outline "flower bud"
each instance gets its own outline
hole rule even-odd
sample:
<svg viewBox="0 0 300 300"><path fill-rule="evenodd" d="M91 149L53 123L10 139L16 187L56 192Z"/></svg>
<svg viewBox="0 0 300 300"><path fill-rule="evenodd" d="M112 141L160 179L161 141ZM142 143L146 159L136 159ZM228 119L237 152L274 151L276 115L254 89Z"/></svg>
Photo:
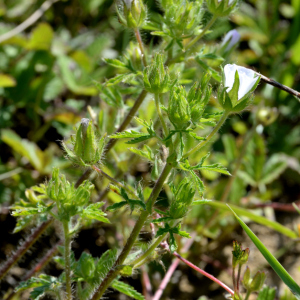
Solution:
<svg viewBox="0 0 300 300"><path fill-rule="evenodd" d="M240 66L227 64L224 68L223 77L224 84L224 88L219 91L218 100L221 106L226 110L230 112L239 112L246 108L250 101L252 93L256 88L260 80L260 76L257 76L255 72L249 69Z"/></svg>
<svg viewBox="0 0 300 300"><path fill-rule="evenodd" d="M83 118L80 125L77 130L75 140L73 137L72 142L73 146L73 150L69 149L63 141L62 146L66 153L67 158L68 158L74 163L78 165L86 166L90 166L95 164L99 164L103 153L104 147L104 137L97 139L94 131L92 121L89 121L89 119Z"/></svg>
<svg viewBox="0 0 300 300"><path fill-rule="evenodd" d="M142 71L143 69L142 54L140 49L137 43L130 42L126 52L125 56L129 65L132 66L133 69L137 71Z"/></svg>
<svg viewBox="0 0 300 300"><path fill-rule="evenodd" d="M238 31L234 29L234 30L229 31L225 36L221 44L222 52L226 53L231 51L239 42L241 37Z"/></svg>
<svg viewBox="0 0 300 300"><path fill-rule="evenodd" d="M277 108L264 107L264 108L259 109L258 113L257 114L257 118L258 122L265 126L267 126L273 123L277 118L279 113L278 112Z"/></svg>
<svg viewBox="0 0 300 300"><path fill-rule="evenodd" d="M237 3L237 0L207 0L207 6L209 11L214 15L220 17L228 16L233 10L235 7Z"/></svg>
<svg viewBox="0 0 300 300"><path fill-rule="evenodd" d="M26 189L25 194L27 198L31 203L36 204L40 201L39 200L35 193L32 189Z"/></svg>
<svg viewBox="0 0 300 300"><path fill-rule="evenodd" d="M211 77L211 76L208 72L202 79L200 84L195 83L190 89L188 95L187 94L187 99L189 103L191 114L191 121L195 124L197 124L200 120L204 112L206 106L210 98L210 97L212 90L208 83Z"/></svg>
<svg viewBox="0 0 300 300"><path fill-rule="evenodd" d="M243 277L242 282L245 288L245 289L249 290L251 282L251 274L250 269L247 265L246 270Z"/></svg>
<svg viewBox="0 0 300 300"><path fill-rule="evenodd" d="M147 11L145 5L144 5L142 0L122 0L117 3L116 8L119 19L122 24L127 27L130 28L137 29L135 28L143 27L142 26L146 20L147 16Z"/></svg>
<svg viewBox="0 0 300 300"><path fill-rule="evenodd" d="M233 257L232 258L232 264L234 269L238 264L241 265L247 263L249 256L250 252L249 248L247 248L243 250L241 244L236 241L234 241L233 244L233 249L232 253Z"/></svg>
<svg viewBox="0 0 300 300"><path fill-rule="evenodd" d="M144 71L144 86L147 91L151 93L158 94L164 93L170 90L170 78L168 70L165 70L163 60L163 56L160 54L155 54L153 61Z"/></svg>
<svg viewBox="0 0 300 300"><path fill-rule="evenodd" d="M266 276L265 272L258 271L253 278L251 283L250 285L250 289L248 289L252 292L257 291L259 291L262 287L266 278Z"/></svg>
<svg viewBox="0 0 300 300"><path fill-rule="evenodd" d="M195 190L190 182L185 178L179 185L175 193L173 201L171 203L169 212L172 219L180 219L184 217L188 211L189 207L192 202L193 198L195 194Z"/></svg>
<svg viewBox="0 0 300 300"><path fill-rule="evenodd" d="M168 113L169 119L172 123L176 129L185 129L190 125L191 115L189 105L186 97L187 97L184 87L180 86L178 87L174 87L171 92L169 102L168 109Z"/></svg>

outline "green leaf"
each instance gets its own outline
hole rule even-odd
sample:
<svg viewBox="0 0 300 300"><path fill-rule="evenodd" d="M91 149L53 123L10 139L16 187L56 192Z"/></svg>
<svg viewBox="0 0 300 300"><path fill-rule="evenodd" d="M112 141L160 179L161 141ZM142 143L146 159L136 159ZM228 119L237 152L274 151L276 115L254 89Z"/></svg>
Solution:
<svg viewBox="0 0 300 300"><path fill-rule="evenodd" d="M234 210L238 214L246 217L257 223L261 224L279 232L293 239L298 238L298 235L293 231L283 226L277 222L271 221L264 217L255 214L251 212L247 209L236 206L231 204L231 206ZM215 208L229 210L228 206L224 203L217 201L210 201L206 203L208 205Z"/></svg>
<svg viewBox="0 0 300 300"><path fill-rule="evenodd" d="M205 137L203 137L197 136L197 134L193 132L189 132L188 134L196 140L198 141L205 140Z"/></svg>
<svg viewBox="0 0 300 300"><path fill-rule="evenodd" d="M128 203L126 201L122 201L120 202L115 203L112 205L108 206L106 210L109 211L113 211L118 209L122 207Z"/></svg>
<svg viewBox="0 0 300 300"><path fill-rule="evenodd" d="M212 171L220 173L227 175L231 175L227 169L221 165L217 163L217 164L203 166L195 168L192 168L198 170L203 170Z"/></svg>
<svg viewBox="0 0 300 300"><path fill-rule="evenodd" d="M148 136L148 134L144 133L137 132L137 131L132 130L130 131L126 131L120 132L110 135L110 138L118 139L121 138L138 138Z"/></svg>
<svg viewBox="0 0 300 300"><path fill-rule="evenodd" d="M134 299L139 300L145 300L144 296L138 292L131 286L123 282L116 280L114 280L111 285L111 287L124 294Z"/></svg>
<svg viewBox="0 0 300 300"><path fill-rule="evenodd" d="M25 216L21 218L18 218L17 223L14 229L13 233L14 233L18 232L22 230L31 224L31 223L34 219L34 215L27 215L29 216Z"/></svg>
<svg viewBox="0 0 300 300"><path fill-rule="evenodd" d="M127 149L134 153L138 155L151 161L154 161L154 154L152 152L151 148L149 146L145 145L146 151L140 150L142 149L132 148Z"/></svg>
<svg viewBox="0 0 300 300"><path fill-rule="evenodd" d="M172 253L177 250L178 246L176 242L176 240L172 232L170 232L169 243L171 253Z"/></svg>
<svg viewBox="0 0 300 300"><path fill-rule="evenodd" d="M152 135L146 135L136 138L133 139L125 143L128 144L133 144L137 143L142 142L149 139L153 137Z"/></svg>
<svg viewBox="0 0 300 300"><path fill-rule="evenodd" d="M100 210L100 207L104 205L104 202L97 202L99 203L95 203L91 204L82 211L81 216L84 220L84 218L91 219L95 219L101 222L108 223L110 223L110 221L105 217L106 215L107 214Z"/></svg>
<svg viewBox="0 0 300 300"><path fill-rule="evenodd" d="M78 81L75 77L73 72L70 67L74 62L72 59L66 56L61 55L57 58L57 62L60 69L63 81L72 92L78 95L83 95L92 96L97 94L97 89L93 86L81 86L78 82Z"/></svg>
<svg viewBox="0 0 300 300"><path fill-rule="evenodd" d="M104 279L107 274L113 266L117 258L117 249L115 248L113 249L107 250L106 252L102 254L102 255L98 261L96 267L96 275L102 280Z"/></svg>
<svg viewBox="0 0 300 300"><path fill-rule="evenodd" d="M198 205L207 204L207 203L212 201L213 200L203 199L200 200L199 198L198 200L194 200L191 204L192 205Z"/></svg>
<svg viewBox="0 0 300 300"><path fill-rule="evenodd" d="M49 50L51 46L52 40L54 35L52 27L49 24L45 23L39 23L36 28L32 31L30 39L28 44L26 45L28 49L41 50Z"/></svg>
<svg viewBox="0 0 300 300"><path fill-rule="evenodd" d="M48 159L36 144L25 139L21 139L15 132L9 129L2 129L2 141L9 145L9 146L13 148L14 151L18 153L23 157L27 158L28 160L35 169L43 174L44 174L45 169L45 165L46 161L48 164Z"/></svg>
<svg viewBox="0 0 300 300"><path fill-rule="evenodd" d="M210 73L213 78L219 82L221 82L222 78L220 74L212 68L208 66L208 65L197 56L196 55L195 60L207 73Z"/></svg>
<svg viewBox="0 0 300 300"><path fill-rule="evenodd" d="M120 74L122 75L118 75L112 78L107 81L106 81L105 85L108 87L115 85L121 82L124 83L126 83L133 79L136 75L134 74Z"/></svg>
<svg viewBox="0 0 300 300"><path fill-rule="evenodd" d="M205 189L204 183L202 181L194 172L193 170L190 170L189 173L191 176L192 181L193 179L194 184L200 195L202 195Z"/></svg>
<svg viewBox="0 0 300 300"><path fill-rule="evenodd" d="M237 215L232 208L228 206L229 208L233 213L237 220L250 238L268 262L273 269L285 284L286 284L297 299L300 299L300 288L294 280L278 261L270 252L258 238L250 229Z"/></svg>
<svg viewBox="0 0 300 300"><path fill-rule="evenodd" d="M135 206L142 208L144 210L146 210L146 205L143 201L139 200L128 199L130 200L127 201L130 207L131 211L132 211L137 207Z"/></svg>
<svg viewBox="0 0 300 300"><path fill-rule="evenodd" d="M0 87L4 88L8 87L12 87L16 86L16 82L14 78L9 75L5 74L0 74Z"/></svg>
<svg viewBox="0 0 300 300"><path fill-rule="evenodd" d="M276 155L272 155L268 161L266 163L263 169L263 172L262 177L259 183L268 184L272 182L276 179L283 173L287 166L286 158L284 161L280 156Z"/></svg>
<svg viewBox="0 0 300 300"><path fill-rule="evenodd" d="M260 291L258 295L257 300L274 300L276 295L276 290L275 288L271 288L267 286L263 286L265 287Z"/></svg>
<svg viewBox="0 0 300 300"><path fill-rule="evenodd" d="M121 61L117 59L113 59L105 58L107 59L103 59L106 63L114 67L119 68L127 68L126 64Z"/></svg>

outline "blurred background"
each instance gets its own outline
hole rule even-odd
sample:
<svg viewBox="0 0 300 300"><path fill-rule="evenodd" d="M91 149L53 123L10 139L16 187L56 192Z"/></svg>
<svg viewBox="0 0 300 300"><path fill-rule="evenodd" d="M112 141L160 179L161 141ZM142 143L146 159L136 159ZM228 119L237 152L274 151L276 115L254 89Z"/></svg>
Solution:
<svg viewBox="0 0 300 300"><path fill-rule="evenodd" d="M59 142L69 137L82 117L93 117L97 120L100 132L114 133L139 93L135 87L124 84L116 89L127 96L117 104L118 96L110 98L100 94L95 82L101 83L117 74L116 69L104 63L103 58L117 58L124 52L131 54L135 39L133 33L123 28L119 22L111 0L72 0L66 1L0 0L0 223L0 263L30 234L30 228L13 233L17 221L10 215L9 207L24 196L25 190L48 179L54 166L60 167L70 180L76 181L83 173L83 169L75 168L65 159ZM238 157L241 157L241 166L228 198L228 202L246 208L256 208L255 213L276 221L297 232L300 220L290 203L300 201L300 105L299 100L283 91L260 82L251 107L240 115L232 116L221 130L222 137L213 145L212 162L222 162L232 173ZM300 0L248 0L239 2L238 9L227 19L218 19L211 33L205 36L205 44L216 52L228 30L237 29L241 37L238 46L225 61L249 67L288 86L300 91ZM236 239L251 250L249 265L252 270L268 270L267 283L278 288L278 299L293 299L289 293L228 212L220 210L216 215L211 207L198 206L189 213L184 222L186 228L197 237L186 255L190 261L199 266L231 286L230 276L232 241ZM112 224L88 224L76 237L72 246L77 259L85 251L97 257L113 246L121 247L133 224L135 216L123 211L110 216ZM224 299L223 289L181 263L174 273L161 299ZM300 247L299 242L248 220L248 224L296 280L300 282L299 259ZM53 225L13 269L0 284L0 298L4 299L23 277L60 238L60 230ZM129 161L130 153L123 150L128 147L120 141L107 157L105 167L108 173L115 175L120 168L125 174L122 179L134 185L135 180L143 179L151 188L151 165L139 158ZM143 272L149 274L152 290L156 291L173 258L169 255L163 255L162 261L152 262L143 268ZM228 182L228 177L207 173L201 174L207 187L206 198L220 200ZM191 62L183 72L182 79L187 85L198 78L204 72ZM142 39L149 50L159 46L161 37L151 35L151 30L147 27L142 30ZM163 14L158 1L146 0L149 11L149 20L154 23ZM7 33L26 20L30 23L33 12L42 16L19 33L7 38ZM149 97L138 113L146 119L152 119L155 107ZM136 273L133 277L124 279L141 292L145 286L142 273ZM96 191L94 197L95 202L108 184L105 179L94 176ZM63 271L54 262L50 262L44 270L47 274L58 275ZM110 299L130 299L112 291L106 296ZM109 203L116 201L114 194L108 193L105 199ZM251 131L251 139L243 151L243 145L246 136ZM166 194L160 195L160 206L165 206ZM28 299L28 293L18 295L13 299ZM207 60L206 67L214 68L214 62ZM203 23L209 19L209 12L204 12ZM146 232L143 238L147 242L150 238Z"/></svg>

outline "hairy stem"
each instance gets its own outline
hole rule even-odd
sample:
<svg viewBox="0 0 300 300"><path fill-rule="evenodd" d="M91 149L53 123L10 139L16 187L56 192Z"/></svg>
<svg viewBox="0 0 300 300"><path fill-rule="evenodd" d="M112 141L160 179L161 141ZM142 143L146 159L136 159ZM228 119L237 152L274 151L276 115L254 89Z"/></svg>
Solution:
<svg viewBox="0 0 300 300"><path fill-rule="evenodd" d="M235 271L235 267L232 267L232 279L234 290L236 289L236 278Z"/></svg>
<svg viewBox="0 0 300 300"><path fill-rule="evenodd" d="M123 264L131 250L146 220L149 215L148 211L143 211L140 216L133 229L131 234L126 243L122 251L111 269L105 278L95 292L91 299L92 300L99 300L103 295L106 290L119 273L118 266ZM149 198L147 202L147 206L151 211L153 206L153 205L157 198L159 194L164 183L172 169L172 167L170 164L166 164L160 176L155 185Z"/></svg>
<svg viewBox="0 0 300 300"><path fill-rule="evenodd" d="M26 240L17 250L6 262L2 267L0 270L0 280L4 277L11 268L27 251L36 241L45 231L52 223L54 221L51 219L43 223L35 229L32 233Z"/></svg>
<svg viewBox="0 0 300 300"><path fill-rule="evenodd" d="M230 113L226 111L225 111L220 119L218 123L212 131L206 138L205 140L199 143L199 144L189 151L184 155L183 154L183 159L187 158L192 154L198 151L206 145L211 139L219 130L223 124L226 120Z"/></svg>
<svg viewBox="0 0 300 300"><path fill-rule="evenodd" d="M68 221L64 221L63 223L64 237L64 254L65 264L66 284L66 300L72 300L71 278L71 260L70 262L71 241L69 233L69 223Z"/></svg>
<svg viewBox="0 0 300 300"><path fill-rule="evenodd" d="M155 102L156 108L159 118L161 125L162 125L165 137L168 135L168 129L164 120L160 107L159 94L155 94Z"/></svg>
<svg viewBox="0 0 300 300"><path fill-rule="evenodd" d="M139 257L132 262L131 265L133 265L133 269L137 268L144 264L147 259L147 258L163 241L166 237L167 237L168 233L166 233L155 239L155 240L147 250Z"/></svg>
<svg viewBox="0 0 300 300"><path fill-rule="evenodd" d="M142 59L144 66L145 67L147 66L147 62L144 48L140 33L139 29L137 27L134 31L135 35L139 45L140 51L141 49Z"/></svg>

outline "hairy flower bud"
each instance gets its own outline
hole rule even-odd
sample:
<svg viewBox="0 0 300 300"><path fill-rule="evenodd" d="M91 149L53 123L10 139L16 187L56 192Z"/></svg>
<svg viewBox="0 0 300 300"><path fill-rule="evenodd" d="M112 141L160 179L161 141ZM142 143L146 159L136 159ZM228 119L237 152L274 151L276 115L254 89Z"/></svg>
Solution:
<svg viewBox="0 0 300 300"><path fill-rule="evenodd" d="M75 164L83 166L90 166L95 164L99 164L102 156L105 144L104 141L104 137L97 139L94 130L92 122L89 119L83 118L77 130L75 139L72 139L73 149L69 149L63 141L62 146L66 153L67 158L71 160Z"/></svg>
<svg viewBox="0 0 300 300"><path fill-rule="evenodd" d="M144 5L142 0L122 0L117 3L116 8L119 19L122 24L127 27L130 28L137 29L135 28L143 27L142 26L146 20L147 16L147 11L145 5Z"/></svg>
<svg viewBox="0 0 300 300"><path fill-rule="evenodd" d="M186 91L185 91L184 87L180 86L178 87L174 87L171 92L168 108L168 115L170 120L176 129L185 129L189 126L191 118L190 108L187 99Z"/></svg>
<svg viewBox="0 0 300 300"><path fill-rule="evenodd" d="M170 78L168 70L165 69L162 55L157 53L154 57L152 64L149 65L144 71L144 86L145 88L148 92L157 94L166 93L170 88Z"/></svg>
<svg viewBox="0 0 300 300"><path fill-rule="evenodd" d="M207 0L207 6L210 12L214 15L220 17L228 16L233 10L235 7L237 3L237 0Z"/></svg>

